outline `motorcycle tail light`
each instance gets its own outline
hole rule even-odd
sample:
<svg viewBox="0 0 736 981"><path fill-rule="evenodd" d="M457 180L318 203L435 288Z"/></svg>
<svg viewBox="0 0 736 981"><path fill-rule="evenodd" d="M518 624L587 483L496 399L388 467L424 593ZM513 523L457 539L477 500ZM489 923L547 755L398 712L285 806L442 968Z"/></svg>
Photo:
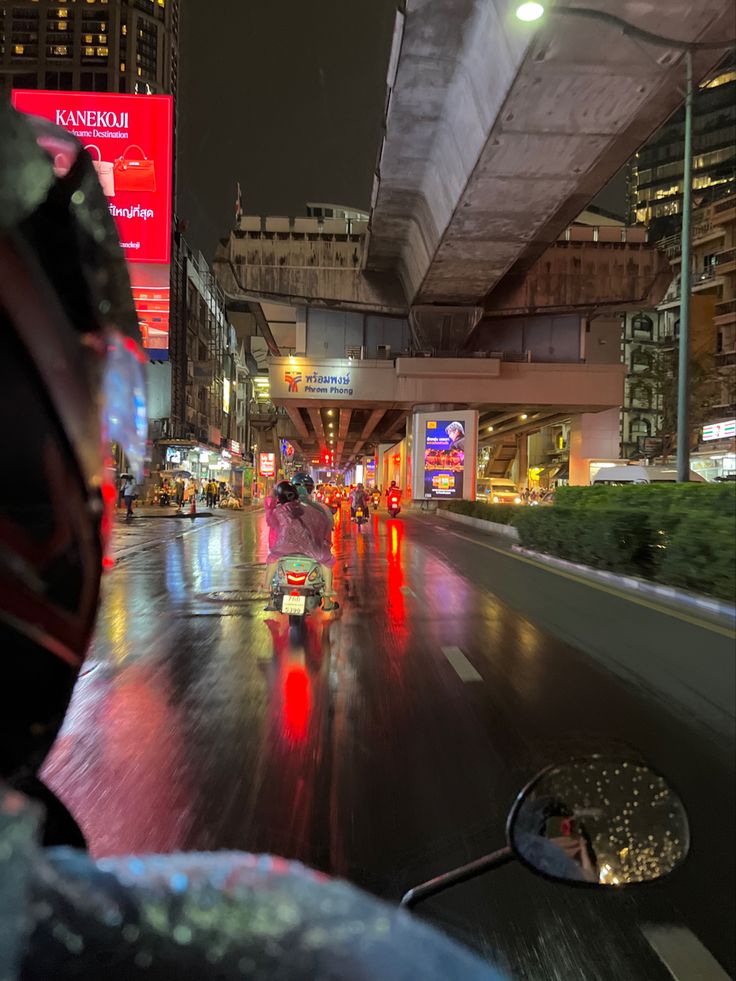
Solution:
<svg viewBox="0 0 736 981"><path fill-rule="evenodd" d="M299 573L287 571L286 577L287 579L287 583L291 585L302 585L306 584L308 573Z"/></svg>

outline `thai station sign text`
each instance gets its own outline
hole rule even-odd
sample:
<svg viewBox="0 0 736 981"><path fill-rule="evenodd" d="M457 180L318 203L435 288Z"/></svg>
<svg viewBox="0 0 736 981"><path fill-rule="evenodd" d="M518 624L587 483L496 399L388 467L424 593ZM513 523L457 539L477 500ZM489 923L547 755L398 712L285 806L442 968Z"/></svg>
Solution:
<svg viewBox="0 0 736 981"><path fill-rule="evenodd" d="M395 370L392 362L355 362L348 359L331 359L320 362L291 358L273 358L269 364L270 392L272 399L307 400L318 400L395 401L396 379Z"/></svg>

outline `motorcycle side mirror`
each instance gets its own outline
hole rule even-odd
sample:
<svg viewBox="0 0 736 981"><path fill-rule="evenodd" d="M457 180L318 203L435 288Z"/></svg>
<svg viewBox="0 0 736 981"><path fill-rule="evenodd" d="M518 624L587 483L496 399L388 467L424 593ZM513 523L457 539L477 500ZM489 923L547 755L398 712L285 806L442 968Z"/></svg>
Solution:
<svg viewBox="0 0 736 981"><path fill-rule="evenodd" d="M507 823L507 843L517 858L528 867L549 879L585 885L618 886L654 881L668 875L682 863L689 851L689 824L683 803L661 774L641 762L595 756L549 767L536 776L520 793L511 810Z"/></svg>

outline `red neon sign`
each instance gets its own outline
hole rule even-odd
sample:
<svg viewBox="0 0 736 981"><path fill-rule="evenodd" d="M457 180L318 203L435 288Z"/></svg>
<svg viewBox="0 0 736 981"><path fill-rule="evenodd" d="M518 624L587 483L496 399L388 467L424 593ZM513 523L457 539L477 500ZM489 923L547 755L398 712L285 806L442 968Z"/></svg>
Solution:
<svg viewBox="0 0 736 981"><path fill-rule="evenodd" d="M16 109L51 121L73 133L87 149L94 161L111 212L117 223L122 244L127 260L132 263L168 263L170 259L172 190L172 128L173 110L171 97L61 91L13 90L12 103Z"/></svg>
<svg viewBox="0 0 736 981"><path fill-rule="evenodd" d="M259 456L259 472L261 477L272 477L275 475L276 469L275 453L261 453Z"/></svg>

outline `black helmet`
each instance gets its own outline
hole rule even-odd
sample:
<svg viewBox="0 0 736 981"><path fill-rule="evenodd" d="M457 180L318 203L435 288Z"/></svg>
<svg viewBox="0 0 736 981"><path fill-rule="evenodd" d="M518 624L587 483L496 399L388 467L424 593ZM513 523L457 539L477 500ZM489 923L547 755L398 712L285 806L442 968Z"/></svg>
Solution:
<svg viewBox="0 0 736 981"><path fill-rule="evenodd" d="M116 492L112 470L106 469L105 441L113 440L124 448L131 469L140 477L147 436L144 359L126 266L117 233L91 159L73 137L54 126L0 106L0 319L3 335L3 355L0 359L0 390L4 414L21 413L24 426L7 428L6 452L24 475L23 481L0 481L0 645L3 651L3 684L0 688L0 775L8 778L37 770L61 725L94 626L104 555L104 540L111 523Z"/></svg>
<svg viewBox="0 0 736 981"><path fill-rule="evenodd" d="M311 494L314 490L315 485L312 476L304 472L297 472L292 479L292 483L296 486L304 486L308 494Z"/></svg>
<svg viewBox="0 0 736 981"><path fill-rule="evenodd" d="M280 504L291 502L298 500L298 491L291 481L283 480L274 485L273 494Z"/></svg>

